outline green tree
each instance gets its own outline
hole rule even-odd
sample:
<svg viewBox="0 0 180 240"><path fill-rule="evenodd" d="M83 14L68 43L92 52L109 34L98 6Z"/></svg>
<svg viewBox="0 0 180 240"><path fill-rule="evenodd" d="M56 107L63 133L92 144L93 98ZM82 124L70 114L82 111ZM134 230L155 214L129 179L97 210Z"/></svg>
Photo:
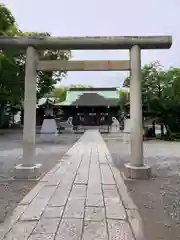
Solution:
<svg viewBox="0 0 180 240"><path fill-rule="evenodd" d="M56 89L55 87L52 93L52 95L56 100L56 101L60 103L61 102L65 101L66 97L66 92L67 94L68 87L57 87Z"/></svg>
<svg viewBox="0 0 180 240"><path fill-rule="evenodd" d="M15 19L14 17L8 8L6 8L4 4L0 4L0 33L1 37L3 35L8 35L9 32L12 32L10 30L14 29L15 25Z"/></svg>
<svg viewBox="0 0 180 240"><path fill-rule="evenodd" d="M176 68L171 68L166 70L161 66L159 62L155 62L144 66L142 69L142 91L143 113L144 117L153 117L160 121L159 122L161 126L161 135L164 135L163 126L165 125L168 134L176 131L180 132L180 116L179 112L180 108L180 69ZM124 81L124 86L129 87L130 83L130 79L128 78Z"/></svg>
<svg viewBox="0 0 180 240"><path fill-rule="evenodd" d="M48 72L38 71L37 76L37 94L38 98L40 98L44 96L46 94L52 92L52 91L54 88L55 84L59 83L67 74L67 72L62 70L60 71L53 72L51 71ZM44 51L39 51L38 53L40 61L41 60L69 60L69 59L71 56L71 52L68 50L64 51L60 50L48 50ZM23 35L28 36L33 36L50 37L50 34L46 32L46 33L40 32L42 33L34 32L25 32L27 33L23 33Z"/></svg>
<svg viewBox="0 0 180 240"><path fill-rule="evenodd" d="M180 69L176 68L171 68L166 71L160 73L161 77L161 96L159 101L154 102L155 107L157 103L157 105L160 110L160 116L166 128L168 135L171 137L170 135L174 135L174 134L178 136L179 139L180 135Z"/></svg>
<svg viewBox="0 0 180 240"><path fill-rule="evenodd" d="M8 52L6 52L0 51L0 128L5 122L5 112L7 112L7 106L9 110L9 105L12 104L16 104L18 100L19 102L20 91L22 84L21 78L19 74L19 67L16 63L16 60L13 55ZM11 12L2 4L0 4L0 36L15 36L19 34L19 31L16 24L15 19Z"/></svg>
<svg viewBox="0 0 180 240"><path fill-rule="evenodd" d="M0 111L3 112L6 106L12 106L17 104L21 105L24 95L24 87L25 65L25 53L21 51L21 52L0 51ZM11 12L2 4L0 4L0 35L9 36L38 36L45 37L51 35L48 33L38 33L34 32L28 33L27 32L23 33L17 26L15 19ZM61 81L62 78L66 75L65 71L50 72L46 72L38 71L37 76L37 97L39 98L52 91L56 83ZM47 50L45 51L40 51L38 52L40 59L47 60L54 60L58 59L68 60L71 56L71 51L63 51L57 50L55 51Z"/></svg>
<svg viewBox="0 0 180 240"><path fill-rule="evenodd" d="M141 71L142 81L142 97L143 111L144 117L148 117L148 115L153 115L154 111L153 104L154 106L154 101L160 100L162 90L163 90L162 84L163 76L163 68L160 64L159 62L152 62L154 63L147 64L143 66ZM130 77L127 77L124 82L123 87L130 87ZM157 114L157 109L155 109L155 114Z"/></svg>
<svg viewBox="0 0 180 240"><path fill-rule="evenodd" d="M10 98L14 95L21 103L23 96L24 92L24 88L23 84L24 82L25 68L25 59L26 57L24 52L1 52L0 59L0 73L1 99L1 103L4 96L3 102L9 102ZM24 33L18 29L16 24L15 19L12 14L5 6L1 4L0 7L0 31L1 35L22 36L37 36L46 37L51 35L49 33L25 32ZM57 82L60 82L62 78L66 75L65 71L50 72L46 72L38 71L37 78L37 94L38 98L42 97L45 94L51 92ZM41 60L68 60L71 56L71 51L51 50L47 50L45 51L39 51L38 53ZM3 91L6 89L6 92ZM15 91L18 90L18 92Z"/></svg>
<svg viewBox="0 0 180 240"><path fill-rule="evenodd" d="M127 110L125 109L127 109L127 105L129 105L129 92L125 90L121 89L120 88L119 95L119 103L121 111L123 111L125 114Z"/></svg>

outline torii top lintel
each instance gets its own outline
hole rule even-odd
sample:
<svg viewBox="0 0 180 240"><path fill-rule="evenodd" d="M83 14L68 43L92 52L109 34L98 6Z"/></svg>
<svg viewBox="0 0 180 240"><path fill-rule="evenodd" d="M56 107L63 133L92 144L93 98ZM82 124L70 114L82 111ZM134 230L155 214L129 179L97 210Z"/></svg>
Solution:
<svg viewBox="0 0 180 240"><path fill-rule="evenodd" d="M37 49L43 49L41 50L50 49L73 50L92 50L115 49L130 49L134 45L138 45L142 49L167 49L171 47L172 43L172 36L111 36L103 37L105 36L85 37L36 37L38 36L32 37L12 37L0 36L0 49L25 49L30 46L31 46Z"/></svg>

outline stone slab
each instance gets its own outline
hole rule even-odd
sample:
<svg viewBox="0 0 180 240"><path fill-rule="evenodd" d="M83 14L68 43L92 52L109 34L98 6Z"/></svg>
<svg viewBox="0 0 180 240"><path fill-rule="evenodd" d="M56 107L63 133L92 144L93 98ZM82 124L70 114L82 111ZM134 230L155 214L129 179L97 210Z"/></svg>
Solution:
<svg viewBox="0 0 180 240"><path fill-rule="evenodd" d="M119 198L119 194L117 190L117 186L115 184L113 185L103 185L103 192L104 198Z"/></svg>
<svg viewBox="0 0 180 240"><path fill-rule="evenodd" d="M63 218L83 218L84 214L85 202L85 198L83 199L69 199L66 206L64 211Z"/></svg>
<svg viewBox="0 0 180 240"><path fill-rule="evenodd" d="M99 181L90 181L90 178L88 183L87 190L87 195L91 195L89 196L94 195L102 195L102 191L101 182Z"/></svg>
<svg viewBox="0 0 180 240"><path fill-rule="evenodd" d="M98 147L98 155L99 163L102 164L107 164L107 162L108 164L107 159L103 150L99 145Z"/></svg>
<svg viewBox="0 0 180 240"><path fill-rule="evenodd" d="M81 219L62 219L58 230L57 233L55 240L77 240L81 239L82 229L83 224L83 220Z"/></svg>
<svg viewBox="0 0 180 240"><path fill-rule="evenodd" d="M47 219L52 218L61 218L63 213L64 207L48 207L50 206L46 207L46 208L43 213L42 218L49 218Z"/></svg>
<svg viewBox="0 0 180 240"><path fill-rule="evenodd" d="M14 178L17 179L35 179L39 178L41 174L41 170L42 164L35 164L31 166L27 167L29 166L23 166L23 164L18 164L20 165L15 166L14 171Z"/></svg>
<svg viewBox="0 0 180 240"><path fill-rule="evenodd" d="M55 236L55 234L33 234L32 236L31 234L28 240L54 240Z"/></svg>
<svg viewBox="0 0 180 240"><path fill-rule="evenodd" d="M109 236L109 240L119 239L119 240L123 239L121 240L135 240L135 238L134 238L129 225L128 222L120 220L114 220L110 219L112 220L108 220L108 228Z"/></svg>
<svg viewBox="0 0 180 240"><path fill-rule="evenodd" d="M129 209L128 211L127 209L127 214L129 222L133 230L134 235L137 240L142 240L146 239L145 236L143 226L143 221L139 213L136 209Z"/></svg>
<svg viewBox="0 0 180 240"><path fill-rule="evenodd" d="M105 219L105 208L103 207L86 207L85 212L85 221L104 221Z"/></svg>
<svg viewBox="0 0 180 240"><path fill-rule="evenodd" d="M55 218L51 219L50 218L48 219L42 218L38 223L36 227L33 231L33 234L55 234L57 230L60 220L59 218Z"/></svg>
<svg viewBox="0 0 180 240"><path fill-rule="evenodd" d="M151 167L146 165L145 165L141 167L141 166L139 167L133 166L130 164L125 164L126 170L126 174L127 178L134 179L149 179L151 176Z"/></svg>
<svg viewBox="0 0 180 240"><path fill-rule="evenodd" d="M57 188L54 194L50 200L48 204L50 206L64 206L66 203L69 195L73 186L74 179L80 163L81 161L82 156L80 153L79 158L77 158L77 162L73 162L73 164L71 161L67 163L68 165L66 174L63 179L62 182Z"/></svg>
<svg viewBox="0 0 180 240"><path fill-rule="evenodd" d="M32 201L37 195L44 186L44 183L39 182L33 189L29 192L19 204L20 205L27 205L31 203Z"/></svg>
<svg viewBox="0 0 180 240"><path fill-rule="evenodd" d="M87 187L88 186L84 185L79 184L81 185L74 184L70 194L69 199L74 199L85 198L86 196L86 191Z"/></svg>
<svg viewBox="0 0 180 240"><path fill-rule="evenodd" d="M25 221L39 220L44 210L47 205L49 200L53 194L56 189L56 186L47 186L46 188L45 186L33 200L27 208L21 217L21 220Z"/></svg>
<svg viewBox="0 0 180 240"><path fill-rule="evenodd" d="M83 156L83 159L79 169L76 176L75 183L78 184L87 184L88 182L89 166L88 168L90 161L90 152L87 153L87 154Z"/></svg>
<svg viewBox="0 0 180 240"><path fill-rule="evenodd" d="M102 184L115 184L115 183L111 170L109 166L105 164L100 164L101 173L102 179Z"/></svg>
<svg viewBox="0 0 180 240"><path fill-rule="evenodd" d="M104 207L104 205L103 196L101 195L97 195L98 194L94 195L89 195L86 200L86 206L93 207Z"/></svg>
<svg viewBox="0 0 180 240"><path fill-rule="evenodd" d="M106 216L109 219L125 219L126 217L126 213L121 201L120 200L119 198L106 198L105 200Z"/></svg>
<svg viewBox="0 0 180 240"><path fill-rule="evenodd" d="M82 240L93 240L97 239L104 240L108 240L107 230L106 227L106 223L101 221L94 221L96 222L91 221L88 221L84 222L84 229L83 233Z"/></svg>
<svg viewBox="0 0 180 240"><path fill-rule="evenodd" d="M54 207L58 207L58 206L60 207L65 205L67 201L69 193L70 193L70 189L66 188L66 186L62 186L58 187L56 191L48 203L48 206Z"/></svg>
<svg viewBox="0 0 180 240"><path fill-rule="evenodd" d="M121 198L126 209L137 209L137 207L134 203L128 192L127 188L123 180L119 171L116 167L112 166L111 167L112 171L114 176L116 180L116 185L121 196Z"/></svg>
<svg viewBox="0 0 180 240"><path fill-rule="evenodd" d="M21 206L17 206L14 211L12 216L11 216L5 220L5 222L0 225L0 240L2 240L4 237L16 223L20 218L21 216L27 208L26 204Z"/></svg>
<svg viewBox="0 0 180 240"><path fill-rule="evenodd" d="M98 131L94 130L88 130L81 138L68 152L69 159L60 164L43 177L33 190L22 200L13 217L0 226L0 240L5 240L4 236L8 233L6 240L14 239L14 232L17 232L18 226L22 225L21 231L19 231L18 239L29 240L39 239L46 240L82 240L108 239L108 228L110 239L128 239L133 240L127 220L127 213L123 206L119 193L121 189L125 189L123 181L120 181L120 185L117 185L118 176L122 180L117 169L117 172L111 162L111 157L103 140ZM31 223L33 227L31 228L27 223ZM134 231L136 231L136 223L134 226Z"/></svg>
<svg viewBox="0 0 180 240"><path fill-rule="evenodd" d="M9 233L8 233L4 239L5 240L27 240L32 232L37 223L37 221L24 221L22 222L17 222L13 227Z"/></svg>

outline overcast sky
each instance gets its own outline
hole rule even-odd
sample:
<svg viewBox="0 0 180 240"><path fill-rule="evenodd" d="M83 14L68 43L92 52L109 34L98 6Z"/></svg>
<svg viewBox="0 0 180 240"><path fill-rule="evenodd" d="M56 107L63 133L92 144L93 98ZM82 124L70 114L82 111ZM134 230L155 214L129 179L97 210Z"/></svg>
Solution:
<svg viewBox="0 0 180 240"><path fill-rule="evenodd" d="M142 64L158 60L166 67L173 66L180 67L180 0L153 0L149 1L141 0L69 0L33 0L29 1L21 0L4 0L3 2L12 12L15 17L20 28L24 31L31 31L48 32L55 36L115 36L122 36L129 35L133 36L140 35L162 35L164 34L173 36L173 47L169 50L155 50L143 51L142 56ZM128 72L69 72L67 78L62 81L62 85L77 84L89 84L94 86L113 87L120 87ZM73 60L96 60L100 59L109 60L113 59L115 60L128 59L128 51L72 51Z"/></svg>

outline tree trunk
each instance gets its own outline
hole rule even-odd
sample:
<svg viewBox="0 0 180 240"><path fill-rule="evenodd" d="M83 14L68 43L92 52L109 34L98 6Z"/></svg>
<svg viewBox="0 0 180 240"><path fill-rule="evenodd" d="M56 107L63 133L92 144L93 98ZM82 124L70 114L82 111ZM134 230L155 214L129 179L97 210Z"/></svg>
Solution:
<svg viewBox="0 0 180 240"><path fill-rule="evenodd" d="M162 123L160 123L161 138L162 137L164 136L164 124Z"/></svg>
<svg viewBox="0 0 180 240"><path fill-rule="evenodd" d="M156 137L155 126L155 120L153 120L152 123L153 136L154 137Z"/></svg>
<svg viewBox="0 0 180 240"><path fill-rule="evenodd" d="M0 128L2 128L4 124L4 105L1 105L0 108Z"/></svg>

